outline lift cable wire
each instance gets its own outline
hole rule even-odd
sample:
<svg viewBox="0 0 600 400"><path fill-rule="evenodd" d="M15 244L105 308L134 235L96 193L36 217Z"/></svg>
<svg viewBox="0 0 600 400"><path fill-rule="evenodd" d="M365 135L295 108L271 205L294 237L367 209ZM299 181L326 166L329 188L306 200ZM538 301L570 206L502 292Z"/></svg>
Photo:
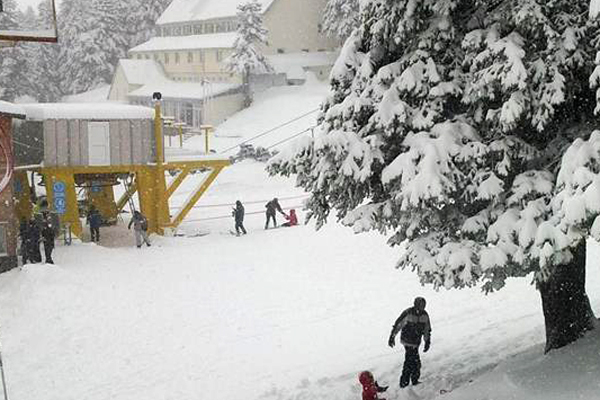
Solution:
<svg viewBox="0 0 600 400"><path fill-rule="evenodd" d="M306 117L320 110L320 108L316 108L300 116L286 122L280 125L254 136L239 143L234 146L227 149L220 153L226 153L239 147L244 144L254 141L254 140L264 136L277 130L290 124Z"/></svg>

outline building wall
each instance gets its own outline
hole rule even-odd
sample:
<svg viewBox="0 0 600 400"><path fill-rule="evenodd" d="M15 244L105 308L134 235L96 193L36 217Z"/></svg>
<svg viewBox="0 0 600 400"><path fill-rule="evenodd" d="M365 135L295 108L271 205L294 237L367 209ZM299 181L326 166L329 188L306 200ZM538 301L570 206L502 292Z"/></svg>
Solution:
<svg viewBox="0 0 600 400"><path fill-rule="evenodd" d="M325 8L326 0L275 0L264 16L264 24L269 31L268 38L268 45L265 49L265 54L288 53L327 51L334 50L341 44L320 34L321 19Z"/></svg>
<svg viewBox="0 0 600 400"><path fill-rule="evenodd" d="M207 117L205 120L206 124L215 126L220 124L232 115L243 108L244 100L244 94L238 93L216 97L210 103Z"/></svg>
<svg viewBox="0 0 600 400"><path fill-rule="evenodd" d="M13 185L11 183L0 195L0 233L3 235L0 238L0 248L2 251L0 254L0 272L4 272L16 267L18 262L17 257L17 248L18 226L15 210ZM11 130L12 118L5 116L0 116L0 125L3 131L11 136ZM0 151L0 173L3 177L7 169L5 170L6 160Z"/></svg>
<svg viewBox="0 0 600 400"><path fill-rule="evenodd" d="M89 165L88 120L45 120L43 124L43 132L44 162L45 166L74 166ZM110 159L111 165L118 165L145 164L153 160L153 122L149 120L114 120L109 122L110 136Z"/></svg>
<svg viewBox="0 0 600 400"><path fill-rule="evenodd" d="M203 77L214 82L236 82L239 78L226 71L224 61L231 55L231 49L203 49L201 50L160 51L152 52L131 52L129 56L133 59L153 59L160 63L165 71L166 75L170 78L177 81L200 81Z"/></svg>

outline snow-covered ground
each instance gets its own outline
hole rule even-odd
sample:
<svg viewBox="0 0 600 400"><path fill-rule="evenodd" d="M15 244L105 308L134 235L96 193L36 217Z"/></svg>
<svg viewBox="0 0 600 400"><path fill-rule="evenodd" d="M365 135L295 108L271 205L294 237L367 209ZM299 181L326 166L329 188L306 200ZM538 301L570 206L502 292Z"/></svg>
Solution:
<svg viewBox="0 0 600 400"><path fill-rule="evenodd" d="M264 202L277 195L284 208L298 208L305 195L289 179L267 177L263 164L245 160L226 169L181 227L188 237L154 238L152 248L135 249L127 230L119 235L105 230L104 247L85 243L56 248L56 265L31 265L0 275L0 338L10 400L192 400L220 398L238 400L360 399L357 372L370 368L381 383L391 384L386 399L600 399L600 336L597 332L567 348L544 357L540 346L545 337L539 296L527 279L511 279L504 290L485 297L478 289L436 292L420 285L413 272L393 269L399 253L385 245L385 238L375 234L356 235L333 221L318 232L310 225L264 231ZM433 326L432 349L423 356L423 386L400 391L397 386L403 353L386 345L392 323L417 295L426 297ZM222 149L254 134L251 124L258 130L279 124L278 117L265 111L281 105L273 114L299 114L312 107L307 100L309 88L281 88L265 93L252 108L228 120L218 132L235 132L239 123L240 138L217 137L214 144ZM600 248L592 243L588 257L588 292L595 310L600 311ZM232 228L231 207L238 198L246 204L248 236L238 237L228 234ZM202 177L199 173L175 194L174 210Z"/></svg>

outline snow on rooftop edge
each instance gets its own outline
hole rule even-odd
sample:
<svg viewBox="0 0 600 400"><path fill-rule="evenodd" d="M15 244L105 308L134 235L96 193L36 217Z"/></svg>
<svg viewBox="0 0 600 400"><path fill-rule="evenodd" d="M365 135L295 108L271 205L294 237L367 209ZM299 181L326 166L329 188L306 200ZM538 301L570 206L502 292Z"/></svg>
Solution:
<svg viewBox="0 0 600 400"><path fill-rule="evenodd" d="M202 35L180 36L154 37L147 41L129 50L131 52L156 51L171 50L169 51L182 50L211 49L216 48L233 48L237 33L235 32L225 32L227 33L207 34Z"/></svg>
<svg viewBox="0 0 600 400"><path fill-rule="evenodd" d="M242 4L246 0L173 0L157 21L157 25L169 24L192 21L199 21L220 18L235 17L238 5ZM262 11L265 12L275 0L257 0L262 6Z"/></svg>
<svg viewBox="0 0 600 400"><path fill-rule="evenodd" d="M199 83L164 81L162 82L150 83L129 93L127 97L151 97L154 92L160 92L165 99L171 99L175 98L184 99L195 99L200 100L217 96L239 88L241 84L223 83L213 83L206 85Z"/></svg>
<svg viewBox="0 0 600 400"><path fill-rule="evenodd" d="M0 101L0 114L18 115L25 116L25 110L19 105L15 105L15 104L4 101Z"/></svg>
<svg viewBox="0 0 600 400"><path fill-rule="evenodd" d="M84 103L80 104L70 103L40 103L38 104L22 104L21 106L25 111L28 120L70 119L95 120L137 119L154 119L154 111L152 108L115 103Z"/></svg>

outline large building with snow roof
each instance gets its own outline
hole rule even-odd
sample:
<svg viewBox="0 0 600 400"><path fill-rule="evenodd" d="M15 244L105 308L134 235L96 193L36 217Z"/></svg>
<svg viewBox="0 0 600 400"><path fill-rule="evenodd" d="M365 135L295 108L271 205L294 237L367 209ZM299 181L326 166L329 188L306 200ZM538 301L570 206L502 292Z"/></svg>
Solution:
<svg viewBox="0 0 600 400"><path fill-rule="evenodd" d="M236 16L237 7L244 0L173 0L157 22L156 37L129 50L129 60L121 60L114 76L108 100L126 101L135 104L149 104L153 93L159 91L163 94L165 114L194 127L219 123L242 107L241 77L226 71L225 61L231 54L236 36L237 23ZM321 34L321 20L326 0L258 0L263 7L263 19L268 32L267 44L263 50L275 68L276 73L270 76L254 77L254 82L259 86L302 82L307 72L311 72L321 79L326 79L337 55L336 51L340 43Z"/></svg>

